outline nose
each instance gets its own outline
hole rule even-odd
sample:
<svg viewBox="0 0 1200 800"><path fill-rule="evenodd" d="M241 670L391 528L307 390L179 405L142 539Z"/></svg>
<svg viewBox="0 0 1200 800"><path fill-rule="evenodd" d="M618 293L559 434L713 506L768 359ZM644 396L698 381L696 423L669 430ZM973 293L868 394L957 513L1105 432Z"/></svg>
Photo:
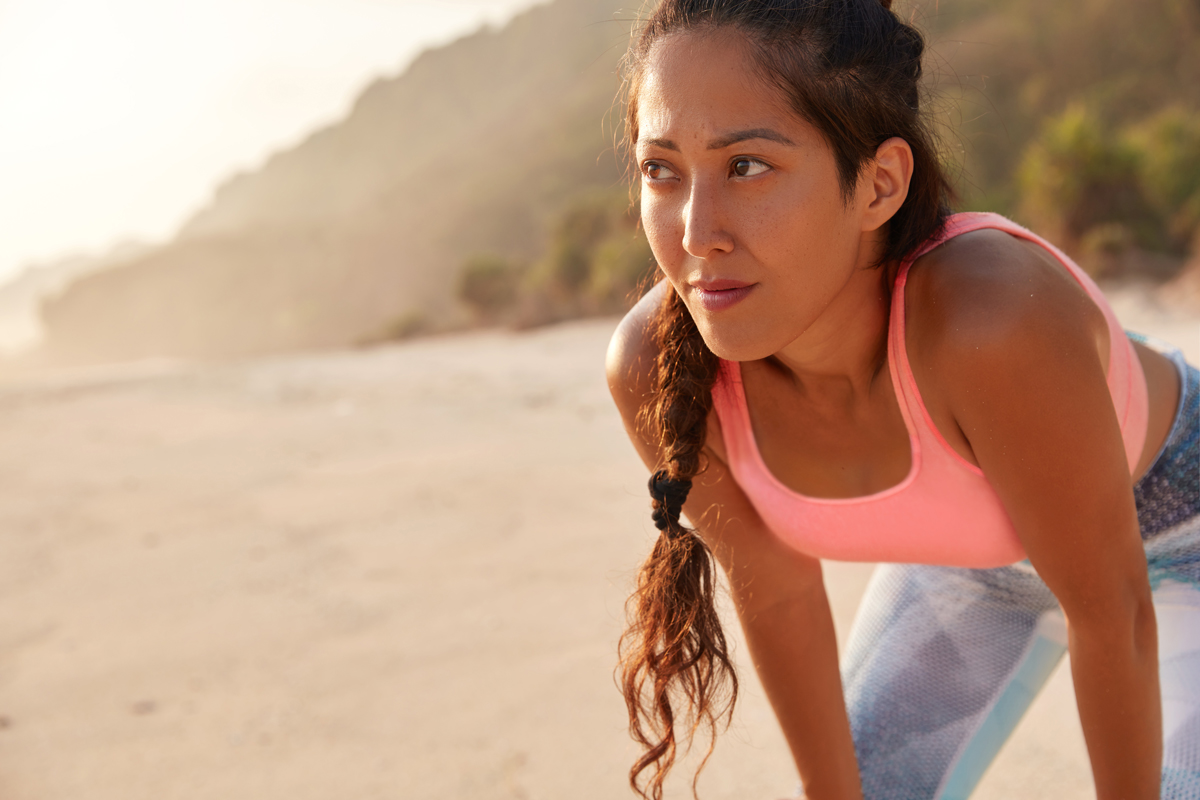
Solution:
<svg viewBox="0 0 1200 800"><path fill-rule="evenodd" d="M684 227L683 246L687 253L698 258L708 258L718 253L732 251L733 239L728 230L726 216L720 202L719 194L711 187L707 187L697 180L693 185L686 204L683 209L683 223Z"/></svg>

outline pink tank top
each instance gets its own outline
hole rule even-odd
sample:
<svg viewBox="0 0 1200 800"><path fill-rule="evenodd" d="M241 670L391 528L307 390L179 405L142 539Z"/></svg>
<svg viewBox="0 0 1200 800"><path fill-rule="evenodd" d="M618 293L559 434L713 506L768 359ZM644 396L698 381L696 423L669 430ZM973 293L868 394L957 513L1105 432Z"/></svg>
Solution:
<svg viewBox="0 0 1200 800"><path fill-rule="evenodd" d="M771 531L798 550L817 557L837 560L901 562L983 568L1009 565L1025 558L1023 547L1000 500L982 471L958 455L937 431L919 394L905 349L904 288L912 262L953 236L985 228L997 229L1038 244L1053 254L1089 294L1107 319L1111 344L1107 382L1121 427L1131 473L1139 458L1147 429L1148 401L1145 379L1136 353L1097 285L1057 248L1007 219L995 214L962 213L951 216L942 234L930 240L902 264L894 285L888 335L888 367L910 441L911 464L909 473L899 484L873 495L836 499L808 497L788 488L768 471L753 436L738 362L722 361L712 395L732 474Z"/></svg>

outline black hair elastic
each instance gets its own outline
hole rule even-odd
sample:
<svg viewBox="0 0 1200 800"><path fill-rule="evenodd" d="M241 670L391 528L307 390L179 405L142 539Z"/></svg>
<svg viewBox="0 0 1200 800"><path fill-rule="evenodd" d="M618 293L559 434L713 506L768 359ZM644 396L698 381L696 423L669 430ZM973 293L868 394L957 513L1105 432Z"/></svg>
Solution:
<svg viewBox="0 0 1200 800"><path fill-rule="evenodd" d="M683 505L689 493L692 484L690 480L669 479L666 470L658 470L649 478L648 487L652 498L658 503L653 512L652 518L657 529L664 532L672 522L678 524Z"/></svg>

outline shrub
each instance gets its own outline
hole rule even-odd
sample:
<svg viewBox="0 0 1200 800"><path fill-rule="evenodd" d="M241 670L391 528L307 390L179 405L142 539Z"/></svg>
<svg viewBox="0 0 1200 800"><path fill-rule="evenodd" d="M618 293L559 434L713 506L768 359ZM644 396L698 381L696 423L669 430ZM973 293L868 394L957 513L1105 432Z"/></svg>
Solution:
<svg viewBox="0 0 1200 800"><path fill-rule="evenodd" d="M553 231L548 255L547 276L557 287L571 295L577 295L589 282L594 252L598 245L613 229L613 209L603 200L589 199L580 202L566 211Z"/></svg>
<svg viewBox="0 0 1200 800"><path fill-rule="evenodd" d="M473 256L466 261L461 271L457 296L482 320L493 322L514 306L517 300L523 269L498 256L488 254Z"/></svg>
<svg viewBox="0 0 1200 800"><path fill-rule="evenodd" d="M627 309L635 292L655 271L653 255L642 230L621 229L602 242L595 250L586 294L599 309L617 311Z"/></svg>
<svg viewBox="0 0 1200 800"><path fill-rule="evenodd" d="M1138 244L1151 247L1161 244L1161 225L1146 199L1139 178L1140 152L1127 141L1114 135L1100 119L1081 105L1075 104L1048 121L1024 153L1018 173L1022 212L1031 223L1061 237L1068 248L1075 249L1092 228L1111 223L1120 223L1128 227Z"/></svg>
<svg viewBox="0 0 1200 800"><path fill-rule="evenodd" d="M632 208L625 192L612 192L581 197L565 209L552 231L546 255L533 270L525 288L526 293L539 298L542 317L557 318L623 311L630 306L635 290L653 270L652 255L637 221L636 209Z"/></svg>
<svg viewBox="0 0 1200 800"><path fill-rule="evenodd" d="M1127 135L1128 143L1139 151L1140 179L1146 195L1161 219L1176 249L1184 249L1200 232L1200 112L1176 106L1160 112L1145 122L1132 128Z"/></svg>

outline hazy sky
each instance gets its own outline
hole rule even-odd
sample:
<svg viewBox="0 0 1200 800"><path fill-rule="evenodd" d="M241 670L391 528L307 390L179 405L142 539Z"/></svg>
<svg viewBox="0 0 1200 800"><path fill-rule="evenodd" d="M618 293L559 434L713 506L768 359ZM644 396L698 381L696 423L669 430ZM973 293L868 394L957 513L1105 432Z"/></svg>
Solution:
<svg viewBox="0 0 1200 800"><path fill-rule="evenodd" d="M235 169L257 166L269 152L300 140L311 128L342 116L361 87L373 76L396 74L424 46L448 41L488 21L500 23L535 0L0 0L0 281L24 263L79 252L98 252L123 239L164 239L209 196L216 183Z"/></svg>

